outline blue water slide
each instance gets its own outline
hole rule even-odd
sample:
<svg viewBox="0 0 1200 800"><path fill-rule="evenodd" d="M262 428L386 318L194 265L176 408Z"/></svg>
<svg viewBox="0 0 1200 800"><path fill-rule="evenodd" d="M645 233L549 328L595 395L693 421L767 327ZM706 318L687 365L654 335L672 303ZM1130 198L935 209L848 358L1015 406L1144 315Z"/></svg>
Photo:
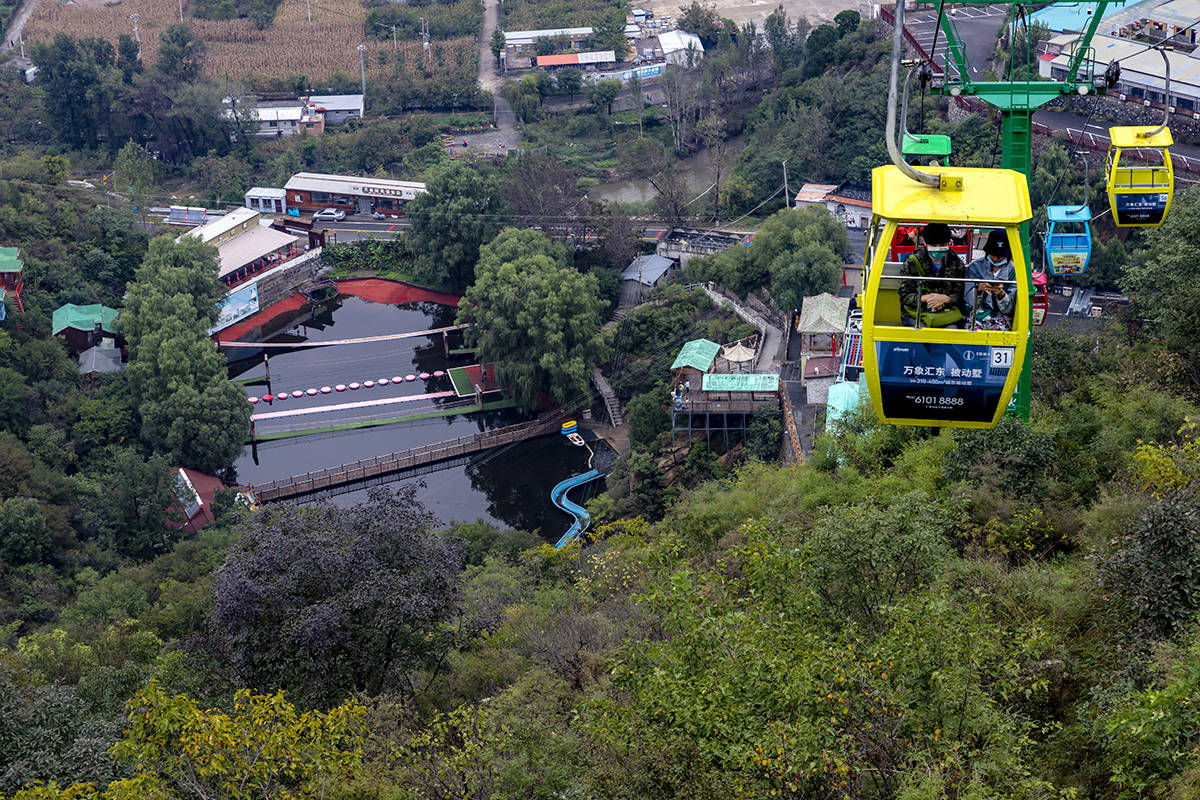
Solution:
<svg viewBox="0 0 1200 800"><path fill-rule="evenodd" d="M575 521L555 545L556 549L561 548L568 544L587 529L590 524L590 516L585 509L567 498L567 492L571 489L599 478L604 474L594 468L586 472L571 477L554 486L551 493L551 498L554 505L574 517Z"/></svg>

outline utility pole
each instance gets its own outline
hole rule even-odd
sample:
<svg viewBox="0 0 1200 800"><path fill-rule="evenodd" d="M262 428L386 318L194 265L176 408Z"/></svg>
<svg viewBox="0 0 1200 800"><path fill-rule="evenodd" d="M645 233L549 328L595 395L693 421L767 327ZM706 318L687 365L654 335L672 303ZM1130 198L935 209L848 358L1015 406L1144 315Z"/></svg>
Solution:
<svg viewBox="0 0 1200 800"><path fill-rule="evenodd" d="M787 161L785 158L782 162L783 172L785 187L784 185L785 193L785 207L789 208L792 206L792 202L788 182Z"/></svg>
<svg viewBox="0 0 1200 800"><path fill-rule="evenodd" d="M365 71L365 52L366 48L364 44L360 44L357 48L360 54L360 62L361 80L362 92L364 99L364 109L365 107L366 84Z"/></svg>
<svg viewBox="0 0 1200 800"><path fill-rule="evenodd" d="M421 28L421 34L423 42L424 65L427 70L429 69L429 62L431 54L431 48L427 22L425 18L421 16L420 20Z"/></svg>
<svg viewBox="0 0 1200 800"><path fill-rule="evenodd" d="M132 21L134 38L138 48L137 53L138 58L140 61L142 56L140 47L141 45L139 30L140 13L134 13L129 16Z"/></svg>
<svg viewBox="0 0 1200 800"><path fill-rule="evenodd" d="M397 37L397 26L392 24L391 28L393 40L393 51L394 53L398 50Z"/></svg>
<svg viewBox="0 0 1200 800"><path fill-rule="evenodd" d="M183 24L184 22L184 17L183 0L179 0L178 5L179 11L180 23Z"/></svg>
<svg viewBox="0 0 1200 800"><path fill-rule="evenodd" d="M306 0L307 21L311 24L312 20L311 11L311 0Z"/></svg>

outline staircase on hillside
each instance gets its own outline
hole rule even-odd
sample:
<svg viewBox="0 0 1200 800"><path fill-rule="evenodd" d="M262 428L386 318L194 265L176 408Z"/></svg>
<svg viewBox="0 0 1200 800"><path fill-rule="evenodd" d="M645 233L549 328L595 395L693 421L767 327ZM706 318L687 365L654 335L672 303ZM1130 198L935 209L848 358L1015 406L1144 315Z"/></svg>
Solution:
<svg viewBox="0 0 1200 800"><path fill-rule="evenodd" d="M620 405L610 385L603 375L599 368L595 368L592 375L592 381L602 397L610 423L614 428L620 426L623 422L623 417Z"/></svg>

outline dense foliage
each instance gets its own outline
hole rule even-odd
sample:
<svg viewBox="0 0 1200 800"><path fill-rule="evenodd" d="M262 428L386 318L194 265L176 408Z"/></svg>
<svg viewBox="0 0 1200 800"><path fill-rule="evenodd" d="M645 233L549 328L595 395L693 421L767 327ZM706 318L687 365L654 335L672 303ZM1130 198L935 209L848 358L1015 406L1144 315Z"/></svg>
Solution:
<svg viewBox="0 0 1200 800"><path fill-rule="evenodd" d="M499 381L510 389L517 401L530 408L537 407L540 394L545 390L557 404L573 404L588 393L590 367L600 354L599 330L604 306L595 277L563 264L565 254L561 246L552 244L542 233L514 228L503 232L480 250L474 281L460 303L458 323L475 323L468 336L477 346L482 363L496 362Z"/></svg>

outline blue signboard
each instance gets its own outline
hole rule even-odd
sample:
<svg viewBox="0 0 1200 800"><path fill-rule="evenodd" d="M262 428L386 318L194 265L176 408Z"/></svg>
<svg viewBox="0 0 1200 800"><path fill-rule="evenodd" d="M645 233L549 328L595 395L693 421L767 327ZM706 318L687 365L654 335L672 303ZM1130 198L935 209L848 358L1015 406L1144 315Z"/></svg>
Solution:
<svg viewBox="0 0 1200 800"><path fill-rule="evenodd" d="M210 335L215 332L223 329L259 311L258 286L257 282L230 291L218 304L219 315L216 325L208 331Z"/></svg>
<svg viewBox="0 0 1200 800"><path fill-rule="evenodd" d="M1014 359L1015 348L935 343L876 342L876 351L879 367L882 410L886 417L898 419L922 419L970 422L987 422L993 419Z"/></svg>
<svg viewBox="0 0 1200 800"><path fill-rule="evenodd" d="M1117 224L1128 225L1156 225L1161 223L1169 200L1169 195L1165 193L1119 193L1115 194L1116 204L1115 213Z"/></svg>

